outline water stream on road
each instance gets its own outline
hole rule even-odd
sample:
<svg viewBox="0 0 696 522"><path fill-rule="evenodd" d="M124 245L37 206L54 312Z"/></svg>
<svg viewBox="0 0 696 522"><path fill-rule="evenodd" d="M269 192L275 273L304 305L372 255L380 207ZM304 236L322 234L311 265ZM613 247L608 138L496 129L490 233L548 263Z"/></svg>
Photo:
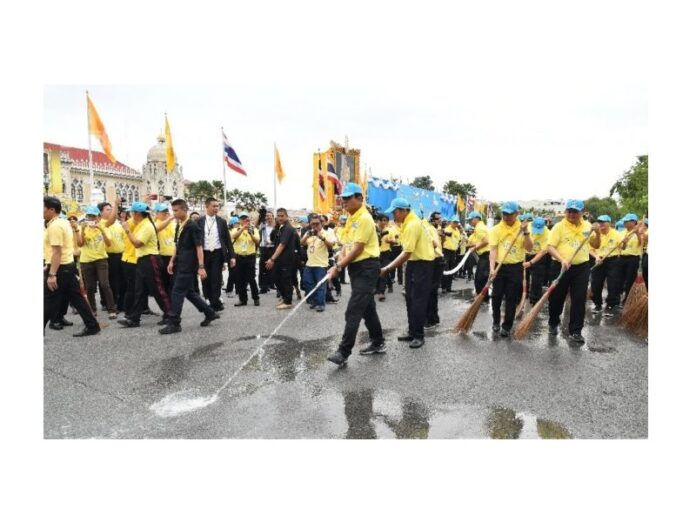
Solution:
<svg viewBox="0 0 696 522"><path fill-rule="evenodd" d="M240 372L257 354L260 350L264 348L283 326L297 311L317 289L327 281L329 277L327 273L319 282L289 313L254 351L246 360L227 380L213 395L205 396L197 396L197 391L193 390L185 390L169 394L159 401L153 404L150 408L156 415L163 417L171 417L203 408L217 401L221 392L229 385Z"/></svg>

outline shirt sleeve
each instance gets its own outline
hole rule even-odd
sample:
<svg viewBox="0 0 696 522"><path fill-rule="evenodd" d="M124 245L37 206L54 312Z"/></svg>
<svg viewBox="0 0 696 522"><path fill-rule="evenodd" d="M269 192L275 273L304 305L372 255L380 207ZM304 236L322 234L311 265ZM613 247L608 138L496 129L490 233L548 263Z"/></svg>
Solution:
<svg viewBox="0 0 696 522"><path fill-rule="evenodd" d="M292 230L290 226L289 225L285 225L282 230L279 240L279 243L285 245L287 249L290 245L293 236L292 235Z"/></svg>
<svg viewBox="0 0 696 522"><path fill-rule="evenodd" d="M561 235L560 228L562 224L559 223L554 226L549 234L548 242L547 245L549 246L558 247L560 243Z"/></svg>
<svg viewBox="0 0 696 522"><path fill-rule="evenodd" d="M420 227L420 223L414 221L414 222L402 227L402 249L404 252L413 253L416 247L418 236L418 231L416 227Z"/></svg>
<svg viewBox="0 0 696 522"><path fill-rule="evenodd" d="M353 243L360 243L367 244L370 239L372 234L377 234L374 225L370 219L359 219L357 223L357 227L354 231L353 239Z"/></svg>
<svg viewBox="0 0 696 522"><path fill-rule="evenodd" d="M493 247L497 247L500 241L498 230L497 228L493 228L490 232L489 234L488 241L490 246Z"/></svg>
<svg viewBox="0 0 696 522"><path fill-rule="evenodd" d="M136 239L146 245L152 237L154 233L154 227L148 223L144 223L143 226L140 226L134 236Z"/></svg>
<svg viewBox="0 0 696 522"><path fill-rule="evenodd" d="M49 243L52 246L57 246L64 247L64 239L59 226L52 225L48 227L47 231Z"/></svg>
<svg viewBox="0 0 696 522"><path fill-rule="evenodd" d="M195 225L196 224L192 224L188 226L191 234L192 240L194 247L203 246L203 232L200 227Z"/></svg>

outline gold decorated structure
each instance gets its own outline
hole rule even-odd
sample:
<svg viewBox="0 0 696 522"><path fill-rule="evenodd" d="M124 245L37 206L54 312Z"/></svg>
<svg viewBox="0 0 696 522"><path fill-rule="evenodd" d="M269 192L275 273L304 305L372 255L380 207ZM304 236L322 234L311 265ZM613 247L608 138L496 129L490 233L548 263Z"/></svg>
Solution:
<svg viewBox="0 0 696 522"><path fill-rule="evenodd" d="M363 194L367 195L367 176L361 173L360 164L360 149L349 148L347 138L346 145L342 146L332 140L327 150L323 152L317 152L313 154L313 210L325 214L340 214L342 210L340 195L336 193L334 184L329 177L330 164L343 186L350 182L359 183L363 189Z"/></svg>

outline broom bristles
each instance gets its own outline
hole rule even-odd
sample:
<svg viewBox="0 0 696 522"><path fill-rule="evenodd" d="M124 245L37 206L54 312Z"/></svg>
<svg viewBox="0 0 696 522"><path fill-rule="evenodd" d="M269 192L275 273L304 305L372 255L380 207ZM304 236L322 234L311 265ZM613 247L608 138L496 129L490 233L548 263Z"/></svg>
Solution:
<svg viewBox="0 0 696 522"><path fill-rule="evenodd" d="M627 296L624 305L624 310L631 307L635 305L638 298L643 295L648 294L643 280L642 274L638 274L638 275Z"/></svg>
<svg viewBox="0 0 696 522"><path fill-rule="evenodd" d="M488 285L486 285L478 295L474 301L458 321L454 327L454 331L457 333L463 332L468 333L472 327L481 306L488 292Z"/></svg>
<svg viewBox="0 0 696 522"><path fill-rule="evenodd" d="M647 293L636 298L635 303L629 310L625 308L620 320L618 323L636 335L643 337L647 337L648 333L648 303L649 301Z"/></svg>
<svg viewBox="0 0 696 522"><path fill-rule="evenodd" d="M551 293L556 285L552 285L537 302L522 320L515 331L513 336L515 340L520 340L526 336L534 323L544 305L545 305L549 298Z"/></svg>

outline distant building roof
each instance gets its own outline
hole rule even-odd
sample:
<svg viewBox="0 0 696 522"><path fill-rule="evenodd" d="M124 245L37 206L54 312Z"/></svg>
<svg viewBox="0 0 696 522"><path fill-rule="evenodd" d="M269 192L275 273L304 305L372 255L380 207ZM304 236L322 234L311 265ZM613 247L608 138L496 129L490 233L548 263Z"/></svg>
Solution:
<svg viewBox="0 0 696 522"><path fill-rule="evenodd" d="M103 152L92 150L92 157L93 169L101 171L115 171L122 174L136 176L141 176L140 172L120 162L112 163ZM69 159L77 166L83 168L88 168L89 160L89 150L85 149L44 142L43 146L45 151L52 150L66 153Z"/></svg>

